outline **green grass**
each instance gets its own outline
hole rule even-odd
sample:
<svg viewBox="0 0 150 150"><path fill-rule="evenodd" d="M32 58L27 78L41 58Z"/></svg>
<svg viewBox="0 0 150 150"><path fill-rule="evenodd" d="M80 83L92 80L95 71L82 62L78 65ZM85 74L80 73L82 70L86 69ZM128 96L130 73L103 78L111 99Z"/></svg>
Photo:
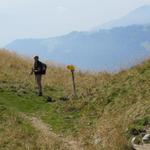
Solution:
<svg viewBox="0 0 150 150"><path fill-rule="evenodd" d="M8 92L1 92L0 103L1 104L17 112L21 112L32 115L40 117L46 122L50 124L55 132L58 132L59 130L59 133L66 131L68 131L68 129L72 130L74 122L75 121L76 121L78 117L78 113L68 112L68 113L63 110L63 108L64 102L58 101L58 100L54 103L50 103L46 102L46 99L42 97L38 97L35 95L18 96L16 93ZM72 120L73 118L74 120L73 122Z"/></svg>

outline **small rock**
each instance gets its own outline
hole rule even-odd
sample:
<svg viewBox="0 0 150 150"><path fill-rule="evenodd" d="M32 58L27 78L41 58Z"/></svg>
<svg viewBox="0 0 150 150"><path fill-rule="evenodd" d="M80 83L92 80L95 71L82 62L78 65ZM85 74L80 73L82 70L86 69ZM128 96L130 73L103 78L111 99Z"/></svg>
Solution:
<svg viewBox="0 0 150 150"><path fill-rule="evenodd" d="M99 138L97 139L95 139L94 144L96 145L100 143L101 141Z"/></svg>
<svg viewBox="0 0 150 150"><path fill-rule="evenodd" d="M66 96L58 98L61 100L59 101L68 101L70 99Z"/></svg>
<svg viewBox="0 0 150 150"><path fill-rule="evenodd" d="M52 97L48 96L46 100L48 102L53 102L53 101Z"/></svg>
<svg viewBox="0 0 150 150"><path fill-rule="evenodd" d="M150 134L146 134L142 139L143 143L144 143L147 142L145 143L150 142Z"/></svg>
<svg viewBox="0 0 150 150"><path fill-rule="evenodd" d="M96 145L100 143L101 142L101 138L98 136L94 136L93 141L94 139L94 144Z"/></svg>

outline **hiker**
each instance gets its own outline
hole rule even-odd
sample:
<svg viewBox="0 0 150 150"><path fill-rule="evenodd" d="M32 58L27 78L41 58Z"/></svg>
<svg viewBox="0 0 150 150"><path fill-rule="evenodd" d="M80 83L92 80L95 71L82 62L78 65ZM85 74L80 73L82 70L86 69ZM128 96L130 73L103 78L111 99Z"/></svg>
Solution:
<svg viewBox="0 0 150 150"><path fill-rule="evenodd" d="M34 64L32 68L31 75L34 73L35 77L35 80L38 87L38 96L42 96L43 95L42 90L42 75L45 74L46 74L46 65L43 63L39 61L39 57L37 56L35 56L34 59Z"/></svg>

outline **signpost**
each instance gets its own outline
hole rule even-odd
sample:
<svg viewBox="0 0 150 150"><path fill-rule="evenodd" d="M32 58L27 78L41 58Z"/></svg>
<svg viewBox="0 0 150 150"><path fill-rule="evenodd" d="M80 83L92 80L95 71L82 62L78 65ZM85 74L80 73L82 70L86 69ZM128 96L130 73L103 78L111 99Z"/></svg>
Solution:
<svg viewBox="0 0 150 150"><path fill-rule="evenodd" d="M67 69L71 71L72 78L73 84L73 88L74 96L77 97L76 87L75 80L75 73L74 75L75 70L75 66L71 65L69 65L68 64Z"/></svg>

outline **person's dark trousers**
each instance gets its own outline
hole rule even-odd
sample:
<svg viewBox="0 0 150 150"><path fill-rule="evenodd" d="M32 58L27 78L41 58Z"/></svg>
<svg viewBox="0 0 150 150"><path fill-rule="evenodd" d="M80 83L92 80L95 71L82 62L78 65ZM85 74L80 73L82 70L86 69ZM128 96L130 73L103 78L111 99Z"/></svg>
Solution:
<svg viewBox="0 0 150 150"><path fill-rule="evenodd" d="M40 74L36 74L35 76L35 80L38 87L38 95L41 96L42 96L42 75Z"/></svg>

